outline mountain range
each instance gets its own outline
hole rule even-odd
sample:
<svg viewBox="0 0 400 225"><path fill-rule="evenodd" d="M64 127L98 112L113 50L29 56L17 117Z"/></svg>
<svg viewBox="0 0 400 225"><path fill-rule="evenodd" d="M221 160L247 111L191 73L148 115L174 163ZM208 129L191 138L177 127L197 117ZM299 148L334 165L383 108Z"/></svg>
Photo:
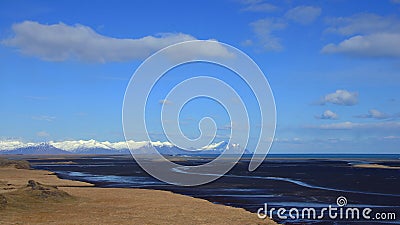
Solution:
<svg viewBox="0 0 400 225"><path fill-rule="evenodd" d="M54 154L130 154L129 146L136 153L144 154L149 153L149 148L154 147L162 154L167 155L185 155L208 154L219 154L226 150L230 154L237 154L242 152L243 148L237 144L228 144L227 142L223 141L205 146L197 151L187 151L179 148L169 142L160 142L132 141L114 142L90 140L64 141L58 142L53 141L36 143L32 142L25 142L13 140L4 140L0 142L0 154L33 154L37 155ZM243 154L249 154L250 152L246 148Z"/></svg>

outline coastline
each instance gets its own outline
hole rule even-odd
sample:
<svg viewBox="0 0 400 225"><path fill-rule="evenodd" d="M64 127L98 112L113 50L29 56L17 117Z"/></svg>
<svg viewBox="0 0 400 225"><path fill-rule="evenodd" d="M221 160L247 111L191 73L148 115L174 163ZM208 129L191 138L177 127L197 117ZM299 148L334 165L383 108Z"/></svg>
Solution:
<svg viewBox="0 0 400 225"><path fill-rule="evenodd" d="M240 208L214 204L206 200L195 198L166 191L128 188L99 188L89 183L58 178L53 172L43 170L25 169L18 169L11 165L0 168L0 195L4 201L4 207L0 207L0 224L13 224L17 223L26 224L144 224L264 224L278 224L268 218L263 220L258 218L257 215ZM32 193L31 189L27 190L27 184L30 179L46 186L56 187L57 192L66 192L70 197L65 198L53 197L38 198L34 196L18 195L18 193Z"/></svg>

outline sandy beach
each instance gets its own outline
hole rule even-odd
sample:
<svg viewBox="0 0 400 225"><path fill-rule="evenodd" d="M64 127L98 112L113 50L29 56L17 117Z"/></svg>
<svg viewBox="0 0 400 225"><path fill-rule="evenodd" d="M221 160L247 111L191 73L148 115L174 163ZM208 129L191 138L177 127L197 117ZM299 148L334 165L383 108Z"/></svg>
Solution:
<svg viewBox="0 0 400 225"><path fill-rule="evenodd" d="M83 182L60 179L51 172L42 170L18 169L12 164L0 167L0 224L277 224L270 219L262 220L258 218L256 214L247 211L243 209L214 204L208 201L165 191L123 188L96 188L91 184Z"/></svg>

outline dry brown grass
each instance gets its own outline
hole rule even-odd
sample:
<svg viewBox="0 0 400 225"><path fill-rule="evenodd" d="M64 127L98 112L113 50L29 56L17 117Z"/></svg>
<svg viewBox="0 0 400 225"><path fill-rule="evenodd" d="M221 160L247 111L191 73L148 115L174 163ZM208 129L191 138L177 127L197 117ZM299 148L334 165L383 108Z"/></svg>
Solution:
<svg viewBox="0 0 400 225"><path fill-rule="evenodd" d="M270 220L261 220L254 214L242 209L213 204L205 200L180 195L165 191L121 188L96 188L87 183L60 179L48 171L18 169L11 167L0 168L0 224L232 224L277 224ZM36 189L27 186L27 182L32 179L42 184L42 188Z"/></svg>
<svg viewBox="0 0 400 225"><path fill-rule="evenodd" d="M0 156L0 167L14 167L20 169L30 169L30 165L28 161L22 160L10 160L5 158L1 158Z"/></svg>

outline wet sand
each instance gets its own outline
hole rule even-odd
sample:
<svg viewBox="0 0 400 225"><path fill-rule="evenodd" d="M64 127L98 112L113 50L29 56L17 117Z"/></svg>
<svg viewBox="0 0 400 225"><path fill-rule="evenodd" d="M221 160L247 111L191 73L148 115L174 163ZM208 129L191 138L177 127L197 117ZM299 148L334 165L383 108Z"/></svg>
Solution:
<svg viewBox="0 0 400 225"><path fill-rule="evenodd" d="M247 211L243 209L214 204L209 201L172 193L167 191L124 188L96 188L91 184L83 182L60 179L51 172L42 170L17 169L12 166L0 168L0 204L2 200L0 208L0 224L277 224L269 219L263 220L259 219L256 214ZM31 191L26 188L28 180L34 180L44 185L57 187L57 191L68 193L67 197L52 197L51 192L49 197L40 195L30 196Z"/></svg>

